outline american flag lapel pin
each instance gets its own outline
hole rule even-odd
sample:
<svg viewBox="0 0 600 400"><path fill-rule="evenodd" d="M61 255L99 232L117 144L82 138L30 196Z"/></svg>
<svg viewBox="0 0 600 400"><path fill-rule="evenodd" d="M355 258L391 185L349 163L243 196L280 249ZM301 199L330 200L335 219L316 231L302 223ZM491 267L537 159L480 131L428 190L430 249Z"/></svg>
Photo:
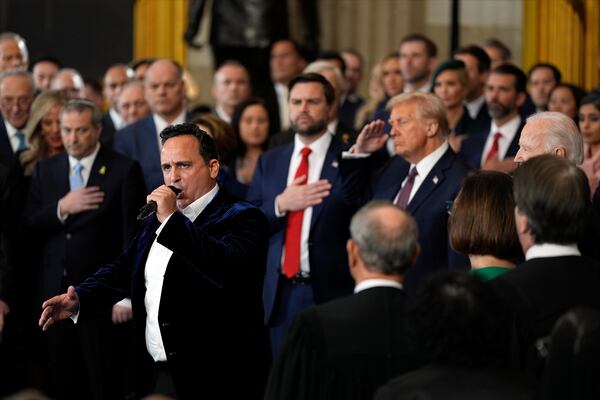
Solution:
<svg viewBox="0 0 600 400"><path fill-rule="evenodd" d="M439 179L437 176L434 176L432 180L434 185L438 183Z"/></svg>

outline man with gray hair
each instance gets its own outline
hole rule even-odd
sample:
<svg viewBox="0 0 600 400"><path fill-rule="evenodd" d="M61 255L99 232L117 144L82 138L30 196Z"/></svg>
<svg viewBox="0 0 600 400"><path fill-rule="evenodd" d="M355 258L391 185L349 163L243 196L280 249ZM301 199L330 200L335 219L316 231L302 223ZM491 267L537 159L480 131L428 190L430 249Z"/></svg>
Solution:
<svg viewBox="0 0 600 400"><path fill-rule="evenodd" d="M583 138L578 128L572 119L561 113L548 111L538 113L528 118L525 125L522 130L519 142L519 149L515 156L514 161L520 164L523 163L529 159L542 154L551 154L568 159L576 165L580 165L583 161Z"/></svg>
<svg viewBox="0 0 600 400"><path fill-rule="evenodd" d="M265 399L309 399L358 398L371 399L376 389L390 379L418 366L414 345L406 315L406 296L402 285L404 272L413 265L419 252L417 224L411 216L388 201L369 202L353 216L350 226L351 238L346 242L350 272L356 283L353 295L310 308L300 313L288 331L281 351L274 364L268 384Z"/></svg>
<svg viewBox="0 0 600 400"><path fill-rule="evenodd" d="M33 282L38 302L63 292L69 287L92 275L100 266L121 254L137 228L136 216L140 205L144 204L144 181L139 164L101 145L99 141L102 114L94 103L83 99L75 99L65 104L60 112L61 136L66 151L38 162L32 178L25 214L27 229L39 242L40 264ZM91 399L123 398L125 394L114 384L126 376L121 368L125 363L115 359L115 345L111 342L115 332L114 322L122 322L131 317L131 306L123 303L115 306L111 312L79 322L77 328L69 321L59 321L57 328L44 336L48 357L51 387L49 393L53 398L68 399L82 398Z"/></svg>
<svg viewBox="0 0 600 400"><path fill-rule="evenodd" d="M0 35L0 72L1 72L11 69L16 69L27 70L29 60L27 47L23 38L17 34L12 32L5 32Z"/></svg>
<svg viewBox="0 0 600 400"><path fill-rule="evenodd" d="M84 81L81 75L77 70L70 68L64 68L59 70L51 82L51 90L57 90L64 91L70 99L85 98L84 85Z"/></svg>
<svg viewBox="0 0 600 400"><path fill-rule="evenodd" d="M30 109L34 95L34 84L31 76L26 70L11 69L0 74L0 162L8 166L12 166L17 154L28 148L28 139L25 134L24 129L29 117Z"/></svg>

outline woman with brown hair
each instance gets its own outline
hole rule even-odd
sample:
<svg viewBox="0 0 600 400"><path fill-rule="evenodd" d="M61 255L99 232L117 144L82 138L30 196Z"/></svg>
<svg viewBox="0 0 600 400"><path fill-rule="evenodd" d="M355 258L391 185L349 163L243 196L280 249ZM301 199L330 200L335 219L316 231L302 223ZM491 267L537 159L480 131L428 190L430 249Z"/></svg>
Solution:
<svg viewBox="0 0 600 400"><path fill-rule="evenodd" d="M449 237L451 247L458 252L469 256L472 272L485 280L489 280L509 271L522 256L514 218L515 205L512 188L512 178L504 173L492 171L477 171L466 177L461 189L452 207L449 223Z"/></svg>
<svg viewBox="0 0 600 400"><path fill-rule="evenodd" d="M63 146L60 129L60 122L59 115L62 107L68 99L65 94L61 91L50 90L42 93L33 101L28 122L25 128L25 135L29 138L30 148L20 154L20 161L26 176L32 175L35 165L39 161L59 153L63 150Z"/></svg>

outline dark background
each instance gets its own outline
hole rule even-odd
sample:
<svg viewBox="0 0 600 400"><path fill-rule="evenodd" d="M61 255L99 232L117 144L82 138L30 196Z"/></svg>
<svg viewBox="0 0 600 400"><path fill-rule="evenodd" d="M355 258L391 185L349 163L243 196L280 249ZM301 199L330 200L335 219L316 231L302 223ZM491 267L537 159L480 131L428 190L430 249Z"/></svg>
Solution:
<svg viewBox="0 0 600 400"><path fill-rule="evenodd" d="M30 62L41 56L51 55L59 59L65 67L75 68L85 77L100 79L107 67L115 63L127 63L133 58L133 0L0 0L0 32L11 31L19 34L26 40Z"/></svg>

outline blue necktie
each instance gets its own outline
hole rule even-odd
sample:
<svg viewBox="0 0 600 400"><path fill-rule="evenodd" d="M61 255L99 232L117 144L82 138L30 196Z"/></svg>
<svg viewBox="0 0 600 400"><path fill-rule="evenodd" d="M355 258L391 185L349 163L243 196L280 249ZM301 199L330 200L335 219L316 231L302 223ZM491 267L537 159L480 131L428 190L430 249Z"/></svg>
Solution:
<svg viewBox="0 0 600 400"><path fill-rule="evenodd" d="M82 172L83 166L78 161L72 168L72 173L70 177L70 186L71 190L75 190L80 188L84 186L83 183L83 179Z"/></svg>
<svg viewBox="0 0 600 400"><path fill-rule="evenodd" d="M25 134L21 131L17 131L15 134L15 136L18 140L18 146L17 151L22 151L28 148L28 147L25 140Z"/></svg>

